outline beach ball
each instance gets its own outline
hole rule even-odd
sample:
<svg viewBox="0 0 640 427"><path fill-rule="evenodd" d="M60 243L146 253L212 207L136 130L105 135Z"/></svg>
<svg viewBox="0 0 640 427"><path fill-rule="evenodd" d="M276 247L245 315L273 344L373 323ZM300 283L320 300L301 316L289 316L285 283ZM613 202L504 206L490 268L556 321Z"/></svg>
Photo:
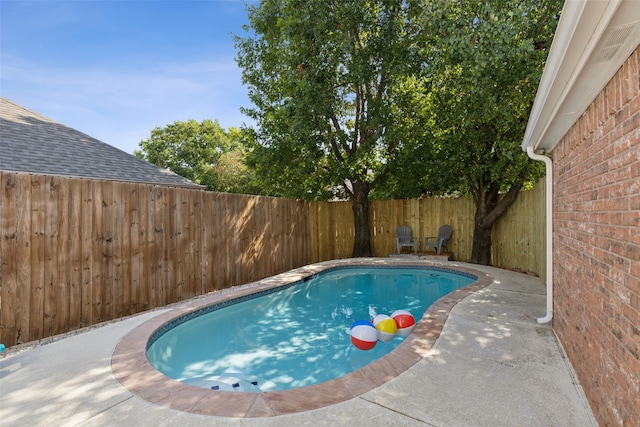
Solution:
<svg viewBox="0 0 640 427"><path fill-rule="evenodd" d="M360 320L353 323L350 330L351 342L357 348L361 350L370 350L375 346L378 339L378 332L371 322L364 320Z"/></svg>
<svg viewBox="0 0 640 427"><path fill-rule="evenodd" d="M378 332L378 340L385 343L391 341L394 337L397 331L397 326L395 321L391 317L381 314L374 317L373 322L375 327Z"/></svg>
<svg viewBox="0 0 640 427"><path fill-rule="evenodd" d="M412 314L405 310L397 310L392 313L391 317L395 322L397 326L397 335L404 337L408 336L412 332L416 325L416 321Z"/></svg>

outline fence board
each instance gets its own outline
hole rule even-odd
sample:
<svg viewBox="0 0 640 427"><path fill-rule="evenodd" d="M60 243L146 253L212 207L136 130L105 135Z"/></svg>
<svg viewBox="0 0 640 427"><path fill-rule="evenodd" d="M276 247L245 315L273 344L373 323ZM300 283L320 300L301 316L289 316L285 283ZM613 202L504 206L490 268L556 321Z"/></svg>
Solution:
<svg viewBox="0 0 640 427"><path fill-rule="evenodd" d="M251 198L247 196L241 195L235 199L235 208L238 213L237 232L237 245L235 249L237 256L237 260L235 264L236 272L236 282L239 283L249 282L252 274L253 262L251 255L252 248L250 243L251 235L250 215L248 209L251 202Z"/></svg>
<svg viewBox="0 0 640 427"><path fill-rule="evenodd" d="M31 296L30 294L31 307L37 307L37 310L30 309L29 332L29 336L28 340L46 336L43 329L44 305L44 295L45 273L44 267L45 259L45 228L46 208L45 177L32 175L31 180L32 209L31 226L32 235L31 240L32 245L31 258L31 271L32 269L30 288Z"/></svg>
<svg viewBox="0 0 640 427"><path fill-rule="evenodd" d="M212 290L222 289L222 284L226 280L227 260L230 255L224 244L222 230L229 226L228 222L228 216L224 216L226 207L223 203L223 195L219 193L214 193L212 200L209 204L211 205L210 217L208 223L211 228L211 239L207 243L213 243L210 250L211 256L206 258L210 264L211 274L211 283L210 285Z"/></svg>
<svg viewBox="0 0 640 427"><path fill-rule="evenodd" d="M150 261L153 267L149 275L150 285L149 292L151 307L153 308L161 306L164 300L164 289L162 281L162 259L164 255L163 224L164 219L162 213L162 195L163 197L162 188L158 186L154 186L152 190L152 206L150 206L150 217L153 221L150 227L150 231L153 235L153 242L151 247L152 251Z"/></svg>
<svg viewBox="0 0 640 427"><path fill-rule="evenodd" d="M221 206L220 216L215 219L224 225L220 228L220 238L222 249L226 255L224 258L224 263L223 276L217 286L219 290L223 283L229 283L235 285L236 244L233 240L229 238L230 235L237 236L237 224L238 220L235 208L235 198L231 198L226 194L220 194L219 199Z"/></svg>
<svg viewBox="0 0 640 427"><path fill-rule="evenodd" d="M203 192L193 192L190 196L191 203L189 205L189 241L191 244L191 264L186 264L190 272L188 282L190 286L190 295L198 295L204 293L203 280L203 268L204 254L202 244L205 238L204 233L196 234L196 231L199 224L202 224L202 216L204 204L202 202L202 196Z"/></svg>
<svg viewBox="0 0 640 427"><path fill-rule="evenodd" d="M330 212L331 203L325 202L320 205L321 210L319 218L320 222L319 229L321 230L318 244L321 248L319 252L320 256L319 261L337 258L335 243L335 238L333 229L333 225L331 221L331 210Z"/></svg>
<svg viewBox="0 0 640 427"><path fill-rule="evenodd" d="M218 225L217 232L217 237L219 241L219 245L218 249L222 256L218 256L214 261L217 265L217 259L221 259L221 264L216 266L220 271L217 278L216 289L222 289L222 283L232 283L233 279L232 265L234 261L235 254L228 238L228 234L235 234L235 226L237 219L233 214L233 206L229 206L229 200L226 194L220 193L217 196L218 209L215 213L214 220Z"/></svg>
<svg viewBox="0 0 640 427"><path fill-rule="evenodd" d="M241 195L237 197L233 197L229 195L226 196L230 203L232 212L234 212L235 219L235 229L234 233L236 238L231 240L230 235L228 242L232 245L234 257L231 267L233 273L232 282L235 285L242 283L242 270L245 259L243 256L243 247L246 247L246 236L243 236L244 224L243 208L246 203L246 196Z"/></svg>
<svg viewBox="0 0 640 427"><path fill-rule="evenodd" d="M284 256L281 257L282 261L280 271L285 271L291 268L291 220L291 214L289 206L286 204L278 204L280 215L280 223L281 227L280 231L281 235L281 246Z"/></svg>
<svg viewBox="0 0 640 427"><path fill-rule="evenodd" d="M124 208L126 195L124 186L120 183L111 182L112 186L111 194L113 199L111 211L112 218L110 222L112 229L113 237L110 243L111 249L111 263L112 277L111 281L112 297L112 304L110 318L119 318L124 315L123 300L124 295L123 260L124 256L123 251L125 247L125 241L128 241L128 228L126 229L122 226L129 223L129 213Z"/></svg>
<svg viewBox="0 0 640 427"><path fill-rule="evenodd" d="M6 174L0 177L0 187L2 192L0 196L0 218L0 269L2 281L0 289L0 321L2 326L0 330L0 343L13 342L16 338L19 325L16 318L18 283L18 259L15 255L18 251L18 219L16 214L18 210L19 191L16 174Z"/></svg>
<svg viewBox="0 0 640 427"><path fill-rule="evenodd" d="M192 242L192 247L193 259L189 283L192 284L192 294L198 295L204 293L203 278L203 264L205 252L203 248L203 242L205 239L205 235L200 229L200 224L203 224L203 210L204 206L203 199L203 192L193 192L191 195L192 202L190 206L190 218L189 241Z"/></svg>
<svg viewBox="0 0 640 427"><path fill-rule="evenodd" d="M180 301L182 292L184 287L183 264L184 250L182 241L183 239L183 224L181 191L171 187L170 196L170 203L174 207L169 211L173 213L172 223L173 227L170 234L170 239L166 263L167 263L167 272L166 279L169 292L169 301Z"/></svg>
<svg viewBox="0 0 640 427"><path fill-rule="evenodd" d="M17 270L16 281L15 318L14 342L20 343L29 341L31 314L31 283L32 279L31 258L31 252L33 244L31 233L31 218L32 214L31 193L31 176L22 174L13 174L16 184L13 205L16 209L15 217L16 231L16 252L15 259ZM4 213L8 213L9 205L4 205ZM3 341L5 344L12 341Z"/></svg>
<svg viewBox="0 0 640 427"><path fill-rule="evenodd" d="M166 298L162 305L164 305L171 301L177 301L177 286L179 286L179 279L177 275L177 267L173 261L177 258L179 240L180 228L178 224L180 220L180 212L178 208L178 201L176 197L176 192L174 188L167 188L165 193L167 207L164 211L169 215L165 221L168 226L167 228L166 239L163 263L164 263L163 274L163 279Z"/></svg>
<svg viewBox="0 0 640 427"><path fill-rule="evenodd" d="M184 300L190 296L188 282L189 280L187 267L191 254L189 238L190 217L189 212L189 201L185 192L178 190L175 193L176 212L177 240L175 258L175 297L177 301Z"/></svg>
<svg viewBox="0 0 640 427"><path fill-rule="evenodd" d="M131 184L129 188L131 218L129 242L130 248L129 247L130 281L129 291L130 305L127 314L137 313L141 305L139 299L142 276L141 254L142 242L141 236L144 228L141 224L141 204L143 200L144 189L137 185Z"/></svg>
<svg viewBox="0 0 640 427"><path fill-rule="evenodd" d="M58 201L58 186L56 177L48 176L44 179L45 205L44 228L44 260L43 267L45 279L43 290L44 295L43 332L46 336L51 336L57 333L55 325L56 321L56 290L58 281L57 270L58 262L57 255L59 224Z"/></svg>
<svg viewBox="0 0 640 427"><path fill-rule="evenodd" d="M115 214L115 202L113 192L113 181L104 181L102 184L102 218L100 238L101 242L101 256L102 264L101 266L103 274L101 276L101 319L104 321L111 319L115 312L114 305L114 259L115 255L114 246L114 240L117 239L116 230L114 226Z"/></svg>
<svg viewBox="0 0 640 427"><path fill-rule="evenodd" d="M93 271L93 243L94 239L93 230L93 213L94 211L93 192L94 181L86 180L81 180L81 197L82 201L81 212L81 251L82 263L81 268L81 307L80 320L81 326L87 326L93 324L93 280L94 276Z"/></svg>
<svg viewBox="0 0 640 427"><path fill-rule="evenodd" d="M275 199L268 199L269 208L268 215L268 221L269 244L268 251L268 261L273 267L274 271L281 272L281 267L278 263L277 253L280 251L280 246L281 242L278 236L281 225L278 221L277 202Z"/></svg>
<svg viewBox="0 0 640 427"><path fill-rule="evenodd" d="M255 258L254 279L267 276L269 273L268 267L269 263L268 239L269 241L267 231L270 226L267 215L268 215L268 207L267 203L263 203L257 196L254 200L254 230L255 230L252 242L253 248L253 255Z"/></svg>
<svg viewBox="0 0 640 427"><path fill-rule="evenodd" d="M194 278L191 274L193 273L193 242L190 238L190 231L192 218L191 213L192 200L188 196L191 194L180 191L178 194L180 200L179 205L180 215L182 219L179 223L181 228L180 233L179 251L177 265L178 266L177 275L180 279L181 285L178 294L179 300L183 300L195 294L191 289L194 282Z"/></svg>
<svg viewBox="0 0 640 427"><path fill-rule="evenodd" d="M102 312L102 306L104 295L102 291L103 283L103 275L107 273L104 270L106 263L103 263L103 212L102 181L95 181L92 187L92 197L93 201L92 208L92 222L93 226L92 231L93 236L92 247L92 281L91 285L92 289L92 323L98 323L103 321Z"/></svg>
<svg viewBox="0 0 640 427"><path fill-rule="evenodd" d="M309 234L310 234L309 241L309 255L312 262L319 259L319 225L318 214L317 209L313 208L317 205L311 204L308 210Z"/></svg>
<svg viewBox="0 0 640 427"><path fill-rule="evenodd" d="M212 291L215 284L213 276L213 266L209 254L213 253L212 243L215 244L212 237L214 232L214 225L212 221L213 201L213 197L200 196L200 208L196 211L195 218L201 225L198 231L196 231L198 247L200 252L199 258L200 262L200 275L199 284L200 294L205 294Z"/></svg>
<svg viewBox="0 0 640 427"><path fill-rule="evenodd" d="M296 218L302 219L301 221L297 221L297 231L296 233L298 241L298 246L295 250L295 254L297 254L299 258L295 263L297 265L305 265L310 262L309 253L309 243L310 239L309 228L309 213L308 204L301 200L297 200L296 203Z"/></svg>
<svg viewBox="0 0 640 427"><path fill-rule="evenodd" d="M145 185L141 190L140 199L140 235L139 239L141 246L140 250L141 258L141 270L142 274L140 278L137 300L141 310L147 310L154 307L152 292L153 286L153 273L155 268L154 259L155 231L154 233L154 190L153 185Z"/></svg>
<svg viewBox="0 0 640 427"><path fill-rule="evenodd" d="M206 288L210 291L217 290L224 278L224 270L226 262L226 258L228 255L224 249L221 242L221 228L227 225L222 224L222 218L223 220L221 196L219 193L211 193L211 197L205 201L207 216L204 222L209 232L206 241L207 252L214 255L205 257L208 275L206 284Z"/></svg>
<svg viewBox="0 0 640 427"><path fill-rule="evenodd" d="M54 288L55 295L53 298L55 305L54 330L53 334L57 334L69 331L70 306L69 267L70 259L69 240L70 242L69 230L70 224L69 220L70 216L69 205L70 200L69 193L69 178L55 178L56 188L55 194L56 199L53 203L57 204L58 219L55 225L57 229L56 268L56 280Z"/></svg>
<svg viewBox="0 0 640 427"><path fill-rule="evenodd" d="M248 256L248 261L250 265L248 273L248 281L255 281L259 276L259 263L260 261L257 246L257 239L259 238L258 223L261 219L260 213L260 209L258 209L258 198L255 196L249 196L247 206L244 208L246 220L249 224L248 231L249 229L248 242L249 247L245 249Z"/></svg>
<svg viewBox="0 0 640 427"><path fill-rule="evenodd" d="M277 256L280 252L285 253L285 237L284 237L286 226L285 222L286 218L281 206L274 199L273 208L274 216L273 214L272 223L274 228L273 233L274 239L277 243L275 249L276 249L272 255L277 273L285 270L287 264L285 258Z"/></svg>
<svg viewBox="0 0 640 427"><path fill-rule="evenodd" d="M17 244L17 256L15 257L18 262L17 271L17 283L15 311L16 325L14 336L15 340L14 342L21 343L30 341L31 301L31 291L32 277L33 273L31 267L32 247L33 243L32 238L32 214L31 177L28 175L14 175L16 178L16 193L15 206L17 210L16 214Z"/></svg>
<svg viewBox="0 0 640 427"><path fill-rule="evenodd" d="M161 245L162 249L161 255L159 261L160 283L159 288L162 290L161 297L158 301L158 306L166 306L171 300L171 283L168 276L173 272L173 266L170 260L171 232L171 228L176 228L173 224L175 217L172 204L172 199L173 189L169 187L162 187L158 186L158 190L162 193L160 199L161 203L159 206L158 219L161 229L161 235L162 241Z"/></svg>
<svg viewBox="0 0 640 427"><path fill-rule="evenodd" d="M81 230L82 218L82 212L81 181L76 179L67 179L68 197L69 201L68 206L69 230L68 245L68 259L67 264L68 272L69 314L68 329L72 331L81 327L82 297L82 234Z"/></svg>
<svg viewBox="0 0 640 427"><path fill-rule="evenodd" d="M265 203L260 203L259 198L255 197L253 206L254 220L253 229L254 227L254 233L252 241L252 256L255 257L254 278L264 277L268 274L267 270L269 253L268 255L266 240L266 229L268 225L266 221L266 210Z"/></svg>
<svg viewBox="0 0 640 427"><path fill-rule="evenodd" d="M115 243L119 244L120 250L117 254L115 274L119 278L118 283L120 290L116 295L117 306L116 317L122 317L131 314L131 297L132 275L131 271L132 267L131 262L132 258L131 249L131 236L134 220L134 212L131 205L133 183L123 183L114 189L119 196L115 198L121 202L118 205L118 211L122 216L121 220L116 220L115 226L120 228L118 234L120 240Z"/></svg>

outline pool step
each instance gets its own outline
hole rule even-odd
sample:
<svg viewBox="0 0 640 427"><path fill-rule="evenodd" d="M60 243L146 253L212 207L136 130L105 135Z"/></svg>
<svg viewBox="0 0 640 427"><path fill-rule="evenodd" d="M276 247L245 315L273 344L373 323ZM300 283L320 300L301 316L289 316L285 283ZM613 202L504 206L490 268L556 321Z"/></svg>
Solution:
<svg viewBox="0 0 640 427"><path fill-rule="evenodd" d="M272 388L276 385L268 381L260 381L257 377L250 375L239 375L235 373L224 373L221 375L210 375L183 380L183 383L197 387L205 388L217 391L246 392L262 392Z"/></svg>

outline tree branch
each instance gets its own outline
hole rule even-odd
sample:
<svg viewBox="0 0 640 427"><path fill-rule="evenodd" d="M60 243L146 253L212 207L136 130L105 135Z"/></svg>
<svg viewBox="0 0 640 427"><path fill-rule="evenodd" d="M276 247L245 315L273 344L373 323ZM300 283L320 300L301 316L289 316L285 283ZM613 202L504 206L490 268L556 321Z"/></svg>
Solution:
<svg viewBox="0 0 640 427"><path fill-rule="evenodd" d="M330 144L335 157L339 162L343 162L344 158L341 153L336 140L336 133L331 129L331 125L328 125L328 136L330 140ZM332 120L336 129L339 129L339 124L334 116L332 116Z"/></svg>
<svg viewBox="0 0 640 427"><path fill-rule="evenodd" d="M516 199L522 187L522 183L512 185L504 197L500 199L492 210L488 214L486 218L486 222L492 225L501 217Z"/></svg>
<svg viewBox="0 0 640 427"><path fill-rule="evenodd" d="M354 83L356 96L355 103L355 107L356 107L354 124L353 139L353 146L354 152L357 148L360 132L360 122L361 116L364 106L362 105L362 101L363 95L361 90L360 85Z"/></svg>

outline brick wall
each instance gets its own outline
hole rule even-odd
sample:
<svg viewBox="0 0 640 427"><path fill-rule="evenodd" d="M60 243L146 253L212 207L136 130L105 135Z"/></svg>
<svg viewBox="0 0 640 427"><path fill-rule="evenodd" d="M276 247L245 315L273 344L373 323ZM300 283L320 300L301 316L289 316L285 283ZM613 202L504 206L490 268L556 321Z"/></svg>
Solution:
<svg viewBox="0 0 640 427"><path fill-rule="evenodd" d="M640 74L640 49L638 47L553 152L554 172L554 328L566 351L600 425L640 426Z"/></svg>

